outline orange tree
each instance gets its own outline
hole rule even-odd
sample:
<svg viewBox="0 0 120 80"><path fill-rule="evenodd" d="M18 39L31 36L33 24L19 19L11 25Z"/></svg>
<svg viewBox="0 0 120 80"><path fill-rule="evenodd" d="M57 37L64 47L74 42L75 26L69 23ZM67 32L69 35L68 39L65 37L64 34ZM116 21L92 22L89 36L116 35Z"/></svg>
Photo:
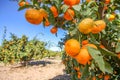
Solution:
<svg viewBox="0 0 120 80"><path fill-rule="evenodd" d="M74 80L97 80L103 80L101 79L108 80L108 79L115 80L120 79L120 28L120 13L119 15L120 9L120 1L118 0L67 0L31 0L29 3L25 0L19 0L19 4L24 1L24 5L20 6L18 10L26 9L25 16L26 20L30 23L36 25L42 24L46 27L51 26L49 25L53 26L51 30L50 30L52 34L57 34L58 28L63 28L61 29L66 30L67 33L64 38L61 39L60 45L62 45L64 49L63 58L62 56L63 64L64 62L66 68L66 72L71 75L71 79Z"/></svg>
<svg viewBox="0 0 120 80"><path fill-rule="evenodd" d="M39 40L35 38L31 40L28 40L28 37L24 35L20 38L19 38L13 34L11 34L11 36L10 40L4 39L0 47L0 63L1 61L4 62L6 64L11 63L9 64L13 64L17 62L19 63L20 62L26 65L27 65L27 64L30 60L35 59L33 60L38 59L36 60L43 58L45 56L45 52L48 53L47 49L44 47L48 44L47 43L40 41Z"/></svg>

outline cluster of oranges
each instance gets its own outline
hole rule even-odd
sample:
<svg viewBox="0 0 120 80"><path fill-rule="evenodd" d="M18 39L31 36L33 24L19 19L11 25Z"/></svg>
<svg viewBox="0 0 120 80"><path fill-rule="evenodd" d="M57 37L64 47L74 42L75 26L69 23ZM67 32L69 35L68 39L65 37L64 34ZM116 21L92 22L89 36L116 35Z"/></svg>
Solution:
<svg viewBox="0 0 120 80"><path fill-rule="evenodd" d="M66 54L70 56L75 59L76 59L76 61L82 65L90 64L90 62L92 59L92 58L89 52L88 51L87 47L89 46L95 49L97 49L97 46L93 44L89 43L89 41L88 40L84 40L81 42L81 46L79 42L80 41L78 41L75 39L70 39L66 41L65 44L65 48ZM99 79L103 78L105 80L109 80L110 79L110 75L106 74L101 74L97 76L93 76L92 80L96 80L96 77L100 78ZM80 78L81 78L82 73L79 71L81 71L79 67L74 67L74 69L77 73L77 77ZM104 45L99 45L103 47L100 48L106 48L102 46Z"/></svg>
<svg viewBox="0 0 120 80"><path fill-rule="evenodd" d="M47 11L45 9L41 8L38 10L39 9L29 8L31 9L27 9L25 13L25 17L28 22L32 24L38 25L39 24L43 21L45 26L48 27L46 26L50 26L50 21L48 19L49 16ZM90 32L94 34L96 34L103 30L104 28L105 30L106 25L104 21L102 20L93 21L92 19L88 18L87 18L83 20L79 23L78 28L81 33L86 34L90 33ZM72 20L74 21L75 13L73 9L71 7L80 3L80 0L63 0L63 3L69 6L69 7L63 15L63 17L64 19L69 21ZM55 18L59 17L59 13L57 7L56 9L56 5L55 7L54 5L50 7L50 9L54 17ZM51 31L52 35L53 34L57 33L58 29L58 28L57 26L53 26L50 31ZM30 3L26 1L25 3L25 1L21 1L19 4L19 6L29 5ZM110 15L109 21L110 20L114 20L115 16L114 15ZM106 3L108 3L111 1L109 0L105 0ZM86 0L86 2L90 2L92 0Z"/></svg>
<svg viewBox="0 0 120 80"><path fill-rule="evenodd" d="M94 48L97 49L97 47L93 44L91 44L86 40L82 42L82 48L81 46L79 42L80 41L78 41L75 39L70 39L66 41L65 44L65 50L67 54L73 58L75 58L80 64L85 65L88 63L89 65L90 63L90 61L92 58L89 53L87 47L89 46Z"/></svg>
<svg viewBox="0 0 120 80"><path fill-rule="evenodd" d="M41 8L38 10L39 9L29 8L31 9L27 9L25 13L25 17L28 22L32 24L38 25L41 24L42 21L45 20L44 23L44 25L47 26L45 27L50 26L50 21L49 23L48 16L49 16L47 11L45 9ZM52 12L54 16L54 17L58 17L58 12L56 7L55 6L51 6L50 9ZM29 2L25 1L21 1L20 3L19 1L19 6L21 7L27 5L29 5ZM53 34L57 33L58 29L55 25L54 27L51 28L50 32Z"/></svg>
<svg viewBox="0 0 120 80"><path fill-rule="evenodd" d="M48 19L49 16L47 11L46 10L42 8L38 9L32 8L28 8L30 9L27 9L25 13L25 17L28 22L32 24L38 25L42 23L43 22L45 26L50 26L50 21ZM72 20L74 16L75 15L74 10L73 11L70 7L69 9L67 9L63 16L64 18L64 19L68 20ZM80 0L64 0L64 4L65 4L71 7L72 6L77 4L80 3ZM57 9L56 6L51 6L50 9L54 17L54 18L58 17L59 14ZM58 30L58 27L57 26L53 26L50 31L52 34L56 34ZM27 5L31 4L30 3L26 1L23 1L19 2L19 4L20 7Z"/></svg>
<svg viewBox="0 0 120 80"><path fill-rule="evenodd" d="M93 19L89 18L86 18L84 19L79 23L78 28L81 33L85 34L89 34L90 32L94 34L96 34L103 30L104 28L105 30L106 24L103 20L99 20L95 21Z"/></svg>

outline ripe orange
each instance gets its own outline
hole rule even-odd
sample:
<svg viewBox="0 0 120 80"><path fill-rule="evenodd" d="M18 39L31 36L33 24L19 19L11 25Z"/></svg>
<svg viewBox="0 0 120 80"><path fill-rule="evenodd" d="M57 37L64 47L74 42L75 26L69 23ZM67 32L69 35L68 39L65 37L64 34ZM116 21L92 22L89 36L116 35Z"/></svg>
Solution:
<svg viewBox="0 0 120 80"><path fill-rule="evenodd" d="M56 7L55 6L51 6L50 9L52 12L54 16L54 17L58 17L58 11Z"/></svg>
<svg viewBox="0 0 120 80"><path fill-rule="evenodd" d="M48 26L50 25L50 23L48 19L45 19L45 24L43 25Z"/></svg>
<svg viewBox="0 0 120 80"><path fill-rule="evenodd" d="M89 3L91 1L92 0L87 0L85 1Z"/></svg>
<svg viewBox="0 0 120 80"><path fill-rule="evenodd" d="M44 17L42 18L47 18L48 16L48 14L46 10L42 8L40 9L39 10L40 14Z"/></svg>
<svg viewBox="0 0 120 80"><path fill-rule="evenodd" d="M89 43L89 41L87 40L83 40L82 43L82 45L85 45Z"/></svg>
<svg viewBox="0 0 120 80"><path fill-rule="evenodd" d="M106 10L109 8L106 6L105 5L103 9Z"/></svg>
<svg viewBox="0 0 120 80"><path fill-rule="evenodd" d="M81 64L86 65L88 63L89 64L91 59L92 59L87 49L87 45L88 46L92 47L96 49L98 48L93 44L86 44L85 46L84 44L80 50L80 53L76 56L75 57L76 60Z"/></svg>
<svg viewBox="0 0 120 80"><path fill-rule="evenodd" d="M41 23L43 19L43 17L40 13L39 10L34 9L30 8L32 9L27 9L25 13L25 17L28 22L32 24L36 24L37 25Z"/></svg>
<svg viewBox="0 0 120 80"><path fill-rule="evenodd" d="M50 32L53 34L57 33L58 29L55 25L54 28L53 26L50 30Z"/></svg>
<svg viewBox="0 0 120 80"><path fill-rule="evenodd" d="M81 72L77 72L77 76L79 80L81 77Z"/></svg>
<svg viewBox="0 0 120 80"><path fill-rule="evenodd" d="M98 78L101 78L99 79L103 78L103 76L101 73L99 76L98 74Z"/></svg>
<svg viewBox="0 0 120 80"><path fill-rule="evenodd" d="M110 2L110 0L105 0L105 4L109 4Z"/></svg>
<svg viewBox="0 0 120 80"><path fill-rule="evenodd" d="M71 9L67 9L67 10L64 14L64 18L67 20L72 20L73 19L75 15L73 10Z"/></svg>
<svg viewBox="0 0 120 80"><path fill-rule="evenodd" d="M80 3L80 0L64 0L64 4L68 5L68 6L72 7L72 6Z"/></svg>
<svg viewBox="0 0 120 80"><path fill-rule="evenodd" d="M96 80L96 78L97 77L93 76L92 80Z"/></svg>
<svg viewBox="0 0 120 80"><path fill-rule="evenodd" d="M77 40L73 39L70 39L66 41L65 44L65 50L68 55L72 57L76 56L80 51L80 44Z"/></svg>
<svg viewBox="0 0 120 80"><path fill-rule="evenodd" d="M96 45L92 44L88 43L90 44L87 44L82 46L83 48L87 48L87 46L93 47L93 48L97 49Z"/></svg>
<svg viewBox="0 0 120 80"><path fill-rule="evenodd" d="M120 53L117 54L117 55L120 60Z"/></svg>
<svg viewBox="0 0 120 80"><path fill-rule="evenodd" d="M110 75L105 75L104 78L104 80L109 80L110 79Z"/></svg>
<svg viewBox="0 0 120 80"><path fill-rule="evenodd" d="M17 4L21 7L25 5L29 5L29 2L22 1Z"/></svg>
<svg viewBox="0 0 120 80"><path fill-rule="evenodd" d="M89 18L86 18L84 19L79 23L78 28L81 33L85 34L89 34L90 33L94 23L93 19Z"/></svg>
<svg viewBox="0 0 120 80"><path fill-rule="evenodd" d="M91 58L91 56L89 54L87 50L87 48L81 48L79 53L76 57L75 55L75 59L76 59L78 63L85 65L88 63Z"/></svg>
<svg viewBox="0 0 120 80"><path fill-rule="evenodd" d="M103 30L104 28L105 30L106 24L103 20L98 20L94 22L94 25L91 32L94 34L96 34Z"/></svg>
<svg viewBox="0 0 120 80"><path fill-rule="evenodd" d="M108 19L110 21L114 20L115 18L115 14L111 14Z"/></svg>
<svg viewBox="0 0 120 80"><path fill-rule="evenodd" d="M80 71L80 68L78 67L74 67L74 70L79 71Z"/></svg>
<svg viewBox="0 0 120 80"><path fill-rule="evenodd" d="M101 44L100 45L99 47L103 49L105 48L105 46Z"/></svg>

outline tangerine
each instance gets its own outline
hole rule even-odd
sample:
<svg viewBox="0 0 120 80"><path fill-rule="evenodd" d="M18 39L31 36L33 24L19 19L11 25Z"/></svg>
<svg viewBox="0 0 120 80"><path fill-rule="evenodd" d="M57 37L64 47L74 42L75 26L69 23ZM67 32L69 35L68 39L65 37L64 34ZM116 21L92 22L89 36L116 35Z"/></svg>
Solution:
<svg viewBox="0 0 120 80"><path fill-rule="evenodd" d="M71 9L67 9L67 10L64 14L64 18L67 20L72 20L73 19L75 15L73 10Z"/></svg>
<svg viewBox="0 0 120 80"><path fill-rule="evenodd" d="M89 43L89 41L87 40L83 40L82 43L82 45L85 45Z"/></svg>
<svg viewBox="0 0 120 80"><path fill-rule="evenodd" d="M75 55L75 59L76 59L78 63L85 65L88 63L91 58L91 56L89 54L87 50L87 48L81 48L79 53L76 57Z"/></svg>
<svg viewBox="0 0 120 80"><path fill-rule="evenodd" d="M89 3L91 1L92 0L87 0L85 1Z"/></svg>
<svg viewBox="0 0 120 80"><path fill-rule="evenodd" d="M22 1L17 4L21 7L25 5L29 5L29 2Z"/></svg>
<svg viewBox="0 0 120 80"><path fill-rule="evenodd" d="M109 4L110 2L110 0L105 0L105 4Z"/></svg>
<svg viewBox="0 0 120 80"><path fill-rule="evenodd" d="M45 26L49 26L50 24L49 20L47 19L45 19Z"/></svg>
<svg viewBox="0 0 120 80"><path fill-rule="evenodd" d="M37 25L41 23L43 19L43 17L40 13L39 10L34 9L30 8L31 9L27 9L25 13L25 17L28 22L32 24L36 24Z"/></svg>
<svg viewBox="0 0 120 80"><path fill-rule="evenodd" d="M81 33L85 34L89 34L91 31L94 23L93 19L89 18L86 18L84 19L79 23L78 28Z"/></svg>
<svg viewBox="0 0 120 80"><path fill-rule="evenodd" d="M98 48L93 44L89 44L91 43L87 44L81 47L86 48L89 46L96 49Z"/></svg>
<svg viewBox="0 0 120 80"><path fill-rule="evenodd" d="M110 75L105 75L104 78L104 80L109 80L110 79Z"/></svg>
<svg viewBox="0 0 120 80"><path fill-rule="evenodd" d="M48 14L46 10L42 8L40 9L39 10L40 14L44 17L42 18L47 18L48 16Z"/></svg>
<svg viewBox="0 0 120 80"><path fill-rule="evenodd" d="M72 6L80 3L80 0L64 0L64 4L68 5L68 6L72 7Z"/></svg>
<svg viewBox="0 0 120 80"><path fill-rule="evenodd" d="M51 6L50 9L52 12L54 16L54 17L58 17L58 11L56 7L55 6Z"/></svg>
<svg viewBox="0 0 120 80"><path fill-rule="evenodd" d="M111 14L108 19L110 21L114 20L115 18L115 14Z"/></svg>
<svg viewBox="0 0 120 80"><path fill-rule="evenodd" d="M91 32L94 34L96 34L103 30L104 28L105 30L106 24L103 20L98 20L94 22L94 25Z"/></svg>
<svg viewBox="0 0 120 80"><path fill-rule="evenodd" d="M55 25L54 28L53 26L50 30L50 32L53 34L57 33L58 29Z"/></svg>
<svg viewBox="0 0 120 80"><path fill-rule="evenodd" d="M65 44L65 50L68 55L72 57L76 56L80 51L80 44L77 40L73 39L70 39L66 41Z"/></svg>

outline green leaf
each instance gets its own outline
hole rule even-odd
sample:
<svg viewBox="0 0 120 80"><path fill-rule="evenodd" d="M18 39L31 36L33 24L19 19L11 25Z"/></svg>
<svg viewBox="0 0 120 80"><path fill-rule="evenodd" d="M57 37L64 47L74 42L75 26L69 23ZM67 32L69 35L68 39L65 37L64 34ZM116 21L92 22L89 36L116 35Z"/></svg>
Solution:
<svg viewBox="0 0 120 80"><path fill-rule="evenodd" d="M63 12L64 14L66 11L69 7L70 6L64 5L62 6Z"/></svg>
<svg viewBox="0 0 120 80"><path fill-rule="evenodd" d="M50 0L56 3L57 4L59 4L59 0Z"/></svg>
<svg viewBox="0 0 120 80"><path fill-rule="evenodd" d="M116 54L112 52L107 50L108 49L100 48L98 49L100 50L102 54L110 56L118 56Z"/></svg>
<svg viewBox="0 0 120 80"><path fill-rule="evenodd" d="M18 11L28 8L32 8L34 6L30 5L26 5L21 7L20 8L19 6Z"/></svg>
<svg viewBox="0 0 120 80"><path fill-rule="evenodd" d="M55 19L52 12L51 11L49 7L44 5L43 7L46 11L47 9L47 11L49 15L48 20L49 18L50 23L54 25L55 21Z"/></svg>
<svg viewBox="0 0 120 80"><path fill-rule="evenodd" d="M100 51L94 48L88 46L88 48L87 46L88 51L92 57L98 65L99 69L104 73L105 73L105 64L103 59L103 55L102 57Z"/></svg>
<svg viewBox="0 0 120 80"><path fill-rule="evenodd" d="M38 0L32 0L33 2L32 1L33 5L38 4Z"/></svg>
<svg viewBox="0 0 120 80"><path fill-rule="evenodd" d="M85 78L87 78L89 74L89 67L90 66L86 65L83 70L82 72L81 79L81 80L85 80Z"/></svg>
<svg viewBox="0 0 120 80"><path fill-rule="evenodd" d="M113 73L113 69L109 63L105 61L105 71L112 74Z"/></svg>
<svg viewBox="0 0 120 80"><path fill-rule="evenodd" d="M74 28L70 33L71 35L75 35L78 29L76 28Z"/></svg>
<svg viewBox="0 0 120 80"><path fill-rule="evenodd" d="M95 3L95 1L90 1L87 5L88 9L91 5L91 4ZM96 3L95 6L97 6Z"/></svg>
<svg viewBox="0 0 120 80"><path fill-rule="evenodd" d="M120 42L118 42L116 46L115 52L118 53L120 52Z"/></svg>
<svg viewBox="0 0 120 80"><path fill-rule="evenodd" d="M99 43L96 39L96 37L99 37L96 35L90 34L90 38L91 36L90 41L93 42L95 44L99 44Z"/></svg>
<svg viewBox="0 0 120 80"><path fill-rule="evenodd" d="M74 10L79 11L80 11L81 7L81 4L76 5L72 6Z"/></svg>

